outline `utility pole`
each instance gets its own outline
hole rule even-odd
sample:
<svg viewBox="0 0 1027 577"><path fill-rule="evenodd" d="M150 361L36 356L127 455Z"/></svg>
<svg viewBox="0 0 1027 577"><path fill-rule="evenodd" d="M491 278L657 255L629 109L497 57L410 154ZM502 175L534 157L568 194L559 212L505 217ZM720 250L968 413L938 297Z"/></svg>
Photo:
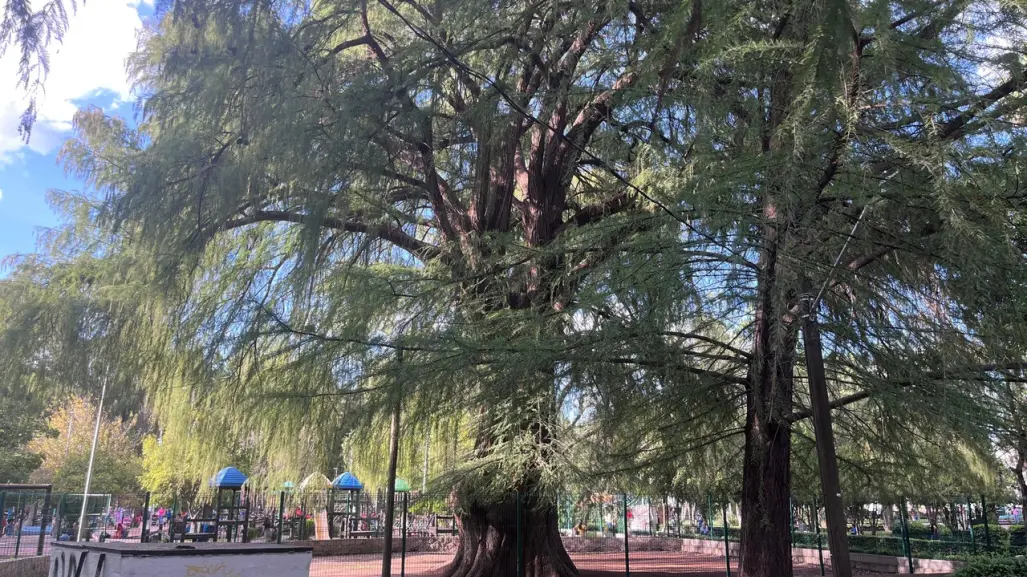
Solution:
<svg viewBox="0 0 1027 577"><path fill-rule="evenodd" d="M400 421L402 398L401 375L397 375L396 396L390 430L390 448L386 494L385 526L381 577L391 577L391 568L393 533L395 500L395 491ZM397 359L400 366L403 361L402 348L398 348L397 353Z"/></svg>
<svg viewBox="0 0 1027 577"><path fill-rule="evenodd" d="M831 415L819 328L815 309L811 308L803 319L802 329L810 393L812 415L827 524L827 532L833 577L851 577L852 573L848 545L847 530L842 501Z"/></svg>
<svg viewBox="0 0 1027 577"><path fill-rule="evenodd" d="M843 508L830 406L818 318L818 312L821 298L830 285L834 273L838 268L847 249L871 205L867 204L863 208L818 292L808 303L801 321L809 387L812 418L818 456L821 487L823 495L829 548L831 555L833 577L852 577L852 570L848 546L847 525ZM898 173L893 172L888 179Z"/></svg>
<svg viewBox="0 0 1027 577"><path fill-rule="evenodd" d="M424 457L422 477L421 492L422 494L426 493L427 480L429 468L430 441L431 435L431 429L429 428L425 436L424 453Z"/></svg>
<svg viewBox="0 0 1027 577"><path fill-rule="evenodd" d="M71 438L73 431L73 424L75 415L74 412L74 402L70 402L68 406L69 406L68 415L68 427L66 443L65 457L67 458L69 454L70 450Z"/></svg>

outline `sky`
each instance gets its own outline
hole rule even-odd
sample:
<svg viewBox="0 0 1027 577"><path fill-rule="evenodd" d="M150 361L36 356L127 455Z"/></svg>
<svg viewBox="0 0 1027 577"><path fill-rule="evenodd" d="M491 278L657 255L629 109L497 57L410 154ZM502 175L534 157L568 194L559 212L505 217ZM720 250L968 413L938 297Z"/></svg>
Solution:
<svg viewBox="0 0 1027 577"><path fill-rule="evenodd" d="M53 227L59 221L46 202L48 189L83 190L84 184L67 175L56 157L63 142L71 136L71 123L75 111L84 106L100 106L108 113L133 118L135 114L135 103L130 80L125 73L125 59L137 47L137 34L152 11L151 0L88 0L69 16L69 29L62 43L51 45L51 68L45 84L45 93L38 96L38 118L29 142L25 144L18 132L19 119L27 103L25 91L17 87L17 50L10 50L0 60L0 261L12 255L34 252L40 227Z"/></svg>

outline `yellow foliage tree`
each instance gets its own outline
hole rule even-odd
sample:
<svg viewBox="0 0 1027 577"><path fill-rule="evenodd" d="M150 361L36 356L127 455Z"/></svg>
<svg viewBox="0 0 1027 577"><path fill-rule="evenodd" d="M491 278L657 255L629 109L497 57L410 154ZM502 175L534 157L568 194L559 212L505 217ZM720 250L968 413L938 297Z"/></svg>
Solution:
<svg viewBox="0 0 1027 577"><path fill-rule="evenodd" d="M71 397L55 410L49 420L50 434L37 436L29 445L32 451L42 455L43 463L32 475L32 481L40 483L53 483L56 492L82 492L96 418L96 406L86 399L78 397ZM101 417L91 492L124 493L138 490L137 478L140 472L139 437L135 430L136 419L111 418L105 415Z"/></svg>

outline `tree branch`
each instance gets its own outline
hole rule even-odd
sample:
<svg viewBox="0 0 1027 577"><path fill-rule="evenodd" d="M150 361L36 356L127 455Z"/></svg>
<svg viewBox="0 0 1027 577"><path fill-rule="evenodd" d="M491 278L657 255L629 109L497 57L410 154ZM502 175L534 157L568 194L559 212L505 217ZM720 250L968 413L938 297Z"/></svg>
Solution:
<svg viewBox="0 0 1027 577"><path fill-rule="evenodd" d="M316 224L323 228L374 236L390 243L409 252L423 261L431 260L440 256L441 252L438 248L414 237L395 227L384 225L370 225L355 218L345 220L333 217L319 217L293 212L273 210L262 210L223 222L212 233L221 232L262 222L288 222L300 224Z"/></svg>
<svg viewBox="0 0 1027 577"><path fill-rule="evenodd" d="M597 222L608 216L613 215L631 208L634 204L634 199L629 196L626 192L621 192L611 197L603 202L584 206L574 214L571 220L576 225L580 227Z"/></svg>
<svg viewBox="0 0 1027 577"><path fill-rule="evenodd" d="M1001 370L1020 370L1027 369L1027 362L1018 362L1003 364L986 364L978 366L928 372L923 375L923 379L938 380L958 380L966 378L972 374L986 373ZM830 406L831 410L843 407L868 398L872 395L872 391L866 390L840 397L831 402ZM812 410L806 410L794 412L786 418L787 422L792 423L812 416ZM915 385L915 381L902 381L893 384L899 387L907 387Z"/></svg>
<svg viewBox="0 0 1027 577"><path fill-rule="evenodd" d="M1006 81L983 96L967 110L950 121L942 125L936 133L937 137L943 139L957 138L962 135L962 129L979 114L995 103L1009 95L1027 86L1027 76L1022 72Z"/></svg>

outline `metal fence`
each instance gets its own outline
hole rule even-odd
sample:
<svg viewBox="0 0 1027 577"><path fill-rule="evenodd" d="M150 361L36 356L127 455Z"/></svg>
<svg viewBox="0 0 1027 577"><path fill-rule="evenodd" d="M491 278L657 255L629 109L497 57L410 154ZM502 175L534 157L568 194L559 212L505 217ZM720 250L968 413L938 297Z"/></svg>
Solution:
<svg viewBox="0 0 1027 577"><path fill-rule="evenodd" d="M334 491L226 491L205 502L155 502L149 494L105 495L55 494L40 488L0 489L0 559L47 554L55 541L76 540L83 501L87 515L82 539L131 542L305 542L314 547L311 577L374 577L382 574L384 536L391 530L393 545L391 575L430 576L445 574L460 547L457 518L449 495L397 493L392 528L386 527L385 493ZM557 497L557 523L565 551L581 575L738 575L737 556L740 531L738 504L709 498L690 501L594 492L565 493ZM912 567L912 558L960 557L977 553L1022 554L1027 552L1027 535L1015 516L996 520L993 505L966 499L931 505L850 505L847 509L850 522L850 551L906 558ZM792 505L792 536L797 575L810 577L830 572L822 510L816 503ZM499 562L508 563L521 574L531 561L532 531L517 504L516 526Z"/></svg>

